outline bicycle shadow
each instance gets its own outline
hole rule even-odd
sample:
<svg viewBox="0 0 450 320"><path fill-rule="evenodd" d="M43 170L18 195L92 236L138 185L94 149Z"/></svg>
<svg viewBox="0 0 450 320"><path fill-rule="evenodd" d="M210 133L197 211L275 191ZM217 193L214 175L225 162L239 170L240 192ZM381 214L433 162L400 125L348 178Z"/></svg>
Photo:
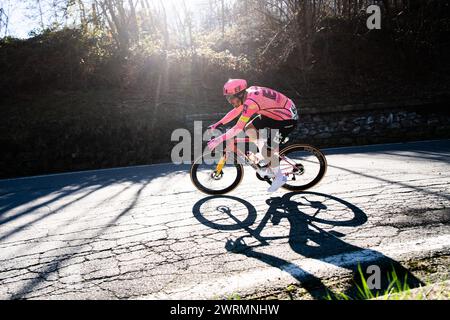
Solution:
<svg viewBox="0 0 450 320"><path fill-rule="evenodd" d="M271 241L286 238L292 250L305 258L312 258L351 271L353 282L343 293L356 298L358 291L357 285L361 285L358 264L364 272L369 265L378 265L381 271L380 287L375 291L383 292L388 288L390 281L386 275L394 268L399 279L406 279L410 289L424 284L398 262L377 251L356 246L340 239L346 235L333 230L327 231L315 224L326 224L332 227L357 227L367 222L367 215L358 207L342 199L330 195L314 192L292 192L279 197L266 200L269 208L257 226L252 228L257 216L257 209L247 201L236 197L228 196L211 196L198 201L193 208L193 214L201 223L211 228L228 231L242 229L248 233L234 240L228 239L225 245L227 251L256 259L291 274L314 299L324 299L330 292L333 297L333 290L326 286L320 278L292 263L275 255L256 251L257 247L269 246ZM213 199L222 199L220 198L240 202L248 211L247 218L242 221L225 208L216 208L221 212L227 215L237 224L234 225L225 225L210 221L202 213L202 208L204 204ZM332 201L346 207L353 217L345 220L333 220L322 218L321 214L329 209L325 202ZM261 234L269 221L274 225L279 225L284 218L289 221L289 236L262 236ZM255 245L249 245L245 243L245 238L256 239L259 243ZM323 196L325 201L307 200ZM299 201L292 199L296 195L301 196Z"/></svg>

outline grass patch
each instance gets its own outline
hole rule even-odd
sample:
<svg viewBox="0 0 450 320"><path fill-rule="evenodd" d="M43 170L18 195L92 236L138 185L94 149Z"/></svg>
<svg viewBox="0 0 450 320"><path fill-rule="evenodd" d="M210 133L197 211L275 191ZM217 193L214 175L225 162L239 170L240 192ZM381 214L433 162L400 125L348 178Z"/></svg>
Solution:
<svg viewBox="0 0 450 320"><path fill-rule="evenodd" d="M364 300L382 298L389 300L400 300L408 298L411 298L411 289L408 284L407 278L407 274L405 274L404 278L400 278L394 268L387 273L388 284L387 288L380 290L375 289L370 287L359 264L358 265L358 273L360 280L359 285L355 280L355 286L357 290L357 294L355 296L351 296L345 293L341 292L334 293L329 291L325 298L327 300ZM419 293L414 299L420 300L424 297Z"/></svg>
<svg viewBox="0 0 450 320"><path fill-rule="evenodd" d="M240 300L242 299L240 295L237 293L233 293L231 294L225 298L227 299L225 300Z"/></svg>

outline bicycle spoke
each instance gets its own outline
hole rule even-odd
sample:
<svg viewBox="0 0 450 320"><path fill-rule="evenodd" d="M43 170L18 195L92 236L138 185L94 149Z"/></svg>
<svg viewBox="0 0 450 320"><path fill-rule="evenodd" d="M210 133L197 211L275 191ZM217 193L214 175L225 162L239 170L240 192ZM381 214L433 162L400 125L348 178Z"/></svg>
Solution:
<svg viewBox="0 0 450 320"><path fill-rule="evenodd" d="M199 183L211 190L219 190L224 189L230 185L236 180L238 173L236 167L233 165L225 165L219 175L214 175L216 168L216 164L200 164L197 173L197 178Z"/></svg>
<svg viewBox="0 0 450 320"><path fill-rule="evenodd" d="M282 155L280 161L280 168L288 177L287 185L292 188L301 188L310 184L320 175L322 165L318 156L307 148L300 148L296 150L290 150L286 155Z"/></svg>

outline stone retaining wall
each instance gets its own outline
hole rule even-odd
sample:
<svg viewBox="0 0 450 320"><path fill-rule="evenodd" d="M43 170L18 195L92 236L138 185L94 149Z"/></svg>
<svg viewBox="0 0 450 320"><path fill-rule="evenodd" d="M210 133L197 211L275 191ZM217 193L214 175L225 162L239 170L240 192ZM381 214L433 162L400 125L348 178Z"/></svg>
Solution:
<svg viewBox="0 0 450 320"><path fill-rule="evenodd" d="M323 147L355 145L431 139L450 138L450 109L449 103L441 101L422 102L418 101L410 101L402 103L373 103L369 105L356 105L316 107L299 107L299 113L300 117L299 126L291 135L291 141L314 144ZM189 127L195 120L203 120L208 124L218 120L223 114L199 114L186 117L185 122Z"/></svg>

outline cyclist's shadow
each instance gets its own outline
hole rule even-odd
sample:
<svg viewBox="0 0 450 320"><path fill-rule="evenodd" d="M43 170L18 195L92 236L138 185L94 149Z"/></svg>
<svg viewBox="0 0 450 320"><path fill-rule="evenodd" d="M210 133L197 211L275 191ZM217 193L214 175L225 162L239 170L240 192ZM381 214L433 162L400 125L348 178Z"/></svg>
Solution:
<svg viewBox="0 0 450 320"><path fill-rule="evenodd" d="M353 275L352 285L344 292L348 295L355 297L358 290L355 284L360 284L359 280L358 263L365 271L366 265L377 264L381 270L381 282L380 293L388 288L389 280L386 273L394 268L400 279L407 279L408 285L412 288L424 284L396 261L375 250L361 248L346 242L339 238L345 235L332 230L328 232L314 223L327 224L333 226L341 226L354 227L364 224L367 220L366 214L358 207L344 200L330 195L313 192L296 193L292 192L281 197L266 199L269 208L256 228L250 227L256 219L256 209L248 202L240 198L229 196L213 196L202 199L194 205L193 212L195 217L204 224L212 228L224 230L243 228L249 233L234 240L228 239L224 247L229 251L257 259L267 264L288 272L301 283L302 287L314 298L323 299L328 293L333 292L318 277L286 260L270 254L254 250L259 247L270 245L271 240L287 238L291 249L305 258L313 258L350 270ZM221 207L219 210L232 218L237 224L233 227L229 225L223 226L211 222L204 217L201 209L202 205L210 200L221 198L237 201L244 205L248 210L248 217L243 222L234 217L230 209ZM353 216L347 220L332 220L320 218L319 213L328 209L324 202L307 200L313 196L324 197L338 202L351 210ZM260 235L269 220L274 225L278 225L282 219L288 219L290 227L288 236L272 236L268 237ZM244 239L249 237L258 240L258 245L247 245ZM340 254L349 254L354 252L354 256L348 256L346 260L342 255L333 257ZM304 207L313 214L307 214L298 208ZM300 195L300 201L291 200L294 195Z"/></svg>

